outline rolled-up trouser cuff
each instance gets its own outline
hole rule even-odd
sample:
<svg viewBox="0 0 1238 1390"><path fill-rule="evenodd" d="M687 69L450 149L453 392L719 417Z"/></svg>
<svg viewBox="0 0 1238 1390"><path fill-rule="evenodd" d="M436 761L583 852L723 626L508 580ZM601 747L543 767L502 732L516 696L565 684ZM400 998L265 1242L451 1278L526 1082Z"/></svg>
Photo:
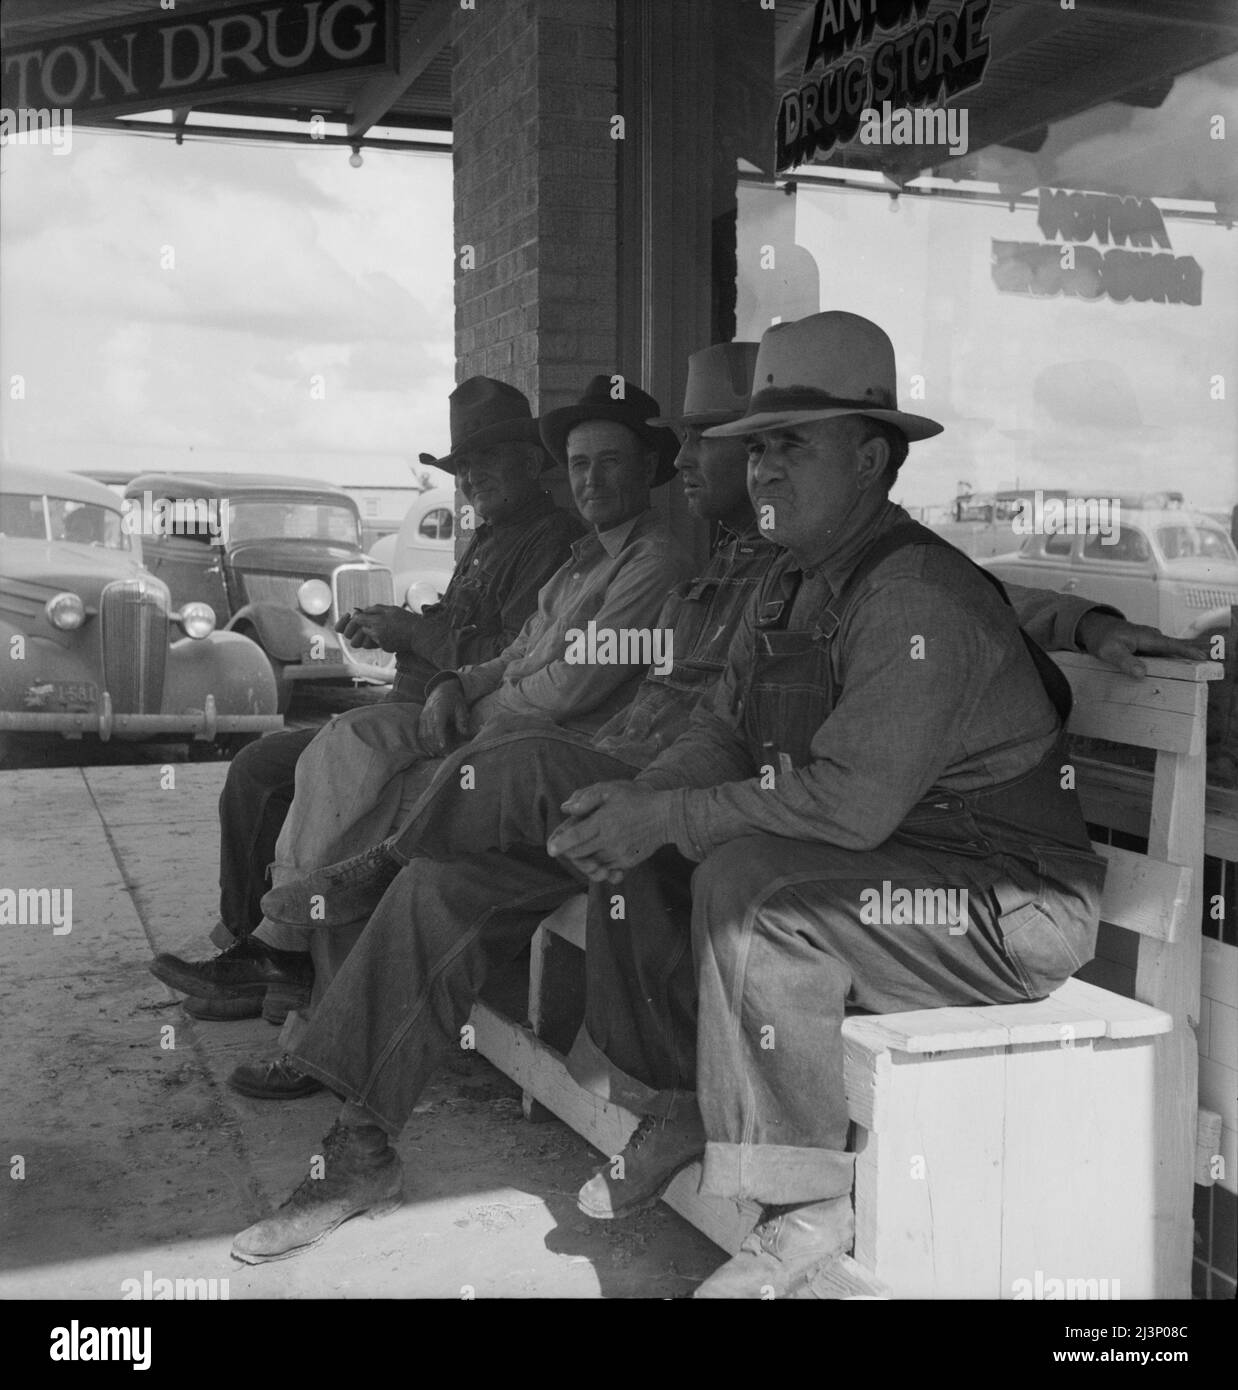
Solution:
<svg viewBox="0 0 1238 1390"><path fill-rule="evenodd" d="M771 1145L749 1145L709 1142L706 1147L700 1191L705 1194L777 1205L827 1200L848 1195L853 1183L854 1155L846 1152L817 1148Z"/></svg>
<svg viewBox="0 0 1238 1390"><path fill-rule="evenodd" d="M666 1119L693 1093L682 1091L653 1089L616 1066L601 1050L582 1024L567 1059L568 1071L577 1084L602 1100L638 1114L650 1114Z"/></svg>
<svg viewBox="0 0 1238 1390"><path fill-rule="evenodd" d="M274 949L289 952L309 953L311 929L303 926L296 926L275 922L264 916L260 924L253 932L253 937Z"/></svg>

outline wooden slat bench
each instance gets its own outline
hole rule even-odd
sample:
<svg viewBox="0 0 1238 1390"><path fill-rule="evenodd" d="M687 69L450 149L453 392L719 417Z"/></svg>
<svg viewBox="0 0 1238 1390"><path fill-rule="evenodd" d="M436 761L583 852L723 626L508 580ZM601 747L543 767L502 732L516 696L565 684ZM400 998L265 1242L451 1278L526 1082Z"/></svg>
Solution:
<svg viewBox="0 0 1238 1390"><path fill-rule="evenodd" d="M850 1016L843 1026L848 1106L857 1131L855 1251L823 1296L1006 1298L1042 1295L1050 1280L1073 1281L1081 1296L1188 1298L1197 1087L1201 881L1204 834L1206 682L1222 673L1216 664L1150 660L1148 678L1138 682L1084 656L1057 656L1076 696L1071 732L1155 750L1145 854L1098 844L1109 865L1101 916L1114 929L1138 934L1131 998L1076 977L1039 1003ZM584 895L545 919L533 943L527 1027L479 1003L473 1017L479 1050L523 1087L531 1119L543 1105L608 1155L620 1151L637 1117L590 1095L572 1082L563 1059L583 1013ZM729 1253L735 1250L758 1214L754 1205L702 1197L697 1164L674 1180L666 1201ZM1107 800L1089 789L1108 774L1081 760L1076 765L1089 823L1121 826L1126 807L1110 819Z"/></svg>

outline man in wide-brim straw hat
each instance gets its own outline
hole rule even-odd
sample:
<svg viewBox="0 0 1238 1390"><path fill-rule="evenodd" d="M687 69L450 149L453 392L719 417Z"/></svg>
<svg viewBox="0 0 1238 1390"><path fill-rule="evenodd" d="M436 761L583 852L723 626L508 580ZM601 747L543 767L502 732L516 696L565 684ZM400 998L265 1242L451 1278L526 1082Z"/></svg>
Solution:
<svg viewBox="0 0 1238 1390"><path fill-rule="evenodd" d="M693 1144L692 1126L704 1130L702 1191L761 1202L765 1213L738 1253L697 1290L700 1297L794 1296L853 1243L841 1028L846 1004L877 1012L1042 998L1092 956L1105 865L1093 852L1076 796L1059 781L1069 689L1055 667L1023 634L996 581L888 499L909 443L940 432L934 420L899 410L893 345L878 326L851 313L829 312L771 328L761 340L748 412L704 436L745 439L757 523L789 552L769 573L743 623L714 701L697 712L691 730L630 783L604 784L577 794L549 848L625 897L628 918L656 909L686 928L684 892L690 877L696 1013L678 1029L685 1089L694 1085L700 1118L679 1112L666 1123ZM890 886L921 891L918 922L890 909Z"/></svg>
<svg viewBox="0 0 1238 1390"><path fill-rule="evenodd" d="M712 695L748 601L781 552L758 528L746 484L746 446L742 437L710 438L710 427L738 419L747 407L755 344L719 344L692 355L682 411L649 422L674 428L681 443L676 462L693 515L718 525L720 536L704 572L670 599L657 622L671 637L672 670L645 678L631 706L588 740L567 729L513 730L475 740L445 763L398 836L378 851L271 893L264 902L269 913L304 922L315 900L345 923L376 907L344 974L328 994L313 1028L294 1049L293 1062L347 1098L339 1123L371 1138L365 1162L340 1169L332 1183L307 1183L300 1197L238 1238L236 1252L247 1261L287 1256L378 1199L374 1176L389 1150L382 1136L398 1136L438 1059L457 1042L492 953L518 951L542 916L577 891L578 879L542 852L577 787L626 782L688 730L692 710ZM580 1209L595 1218L625 1217L653 1203L677 1171L698 1156L706 1143L692 1096L692 1043L680 1037L695 1008L688 937L654 893L623 898L629 909L616 921L613 887L601 884L589 897L586 1019L567 1064L576 1080L602 1097L641 1112L642 1120L626 1151L623 1180L607 1164L581 1189ZM1089 606L1085 601L1039 594L1029 597L1036 612L1055 613L1042 627L1072 633ZM411 994L426 1001L410 1018L405 1002ZM1097 632L1128 626L1109 616Z"/></svg>

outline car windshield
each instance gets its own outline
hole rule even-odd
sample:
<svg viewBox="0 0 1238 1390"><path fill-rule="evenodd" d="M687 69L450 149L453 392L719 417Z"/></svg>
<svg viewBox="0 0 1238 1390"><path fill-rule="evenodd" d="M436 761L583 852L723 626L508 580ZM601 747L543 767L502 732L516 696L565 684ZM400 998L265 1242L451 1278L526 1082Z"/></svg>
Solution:
<svg viewBox="0 0 1238 1390"><path fill-rule="evenodd" d="M121 512L98 504L71 499L29 494L6 494L0 497L0 535L10 538L60 541L125 551L131 548L130 535L123 530Z"/></svg>
<svg viewBox="0 0 1238 1390"><path fill-rule="evenodd" d="M1219 528L1177 523L1156 528L1157 541L1167 561L1194 558L1216 559L1230 561L1238 561L1238 555L1230 538Z"/></svg>
<svg viewBox="0 0 1238 1390"><path fill-rule="evenodd" d="M229 499L228 522L230 540L287 539L310 539L360 545L359 521L356 513L347 506L334 502L295 499L250 501Z"/></svg>

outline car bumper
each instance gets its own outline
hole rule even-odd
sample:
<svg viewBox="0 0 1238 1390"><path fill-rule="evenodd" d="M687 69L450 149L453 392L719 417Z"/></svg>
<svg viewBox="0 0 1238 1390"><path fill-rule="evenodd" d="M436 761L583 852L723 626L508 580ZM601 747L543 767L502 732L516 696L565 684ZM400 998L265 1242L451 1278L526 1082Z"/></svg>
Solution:
<svg viewBox="0 0 1238 1390"><path fill-rule="evenodd" d="M394 666L384 667L358 662L334 662L313 661L285 664L280 670L281 678L291 681L332 681L337 683L356 680L380 684L391 684L395 676Z"/></svg>
<svg viewBox="0 0 1238 1390"><path fill-rule="evenodd" d="M153 737L159 735L190 735L197 741L212 741L220 735L238 733L263 733L283 728L283 717L278 714L218 715L213 695L206 697L204 710L170 714L114 713L106 691L97 710L76 712L20 712L0 711L0 731L43 733L59 733L69 735L95 734L104 742L113 737Z"/></svg>

